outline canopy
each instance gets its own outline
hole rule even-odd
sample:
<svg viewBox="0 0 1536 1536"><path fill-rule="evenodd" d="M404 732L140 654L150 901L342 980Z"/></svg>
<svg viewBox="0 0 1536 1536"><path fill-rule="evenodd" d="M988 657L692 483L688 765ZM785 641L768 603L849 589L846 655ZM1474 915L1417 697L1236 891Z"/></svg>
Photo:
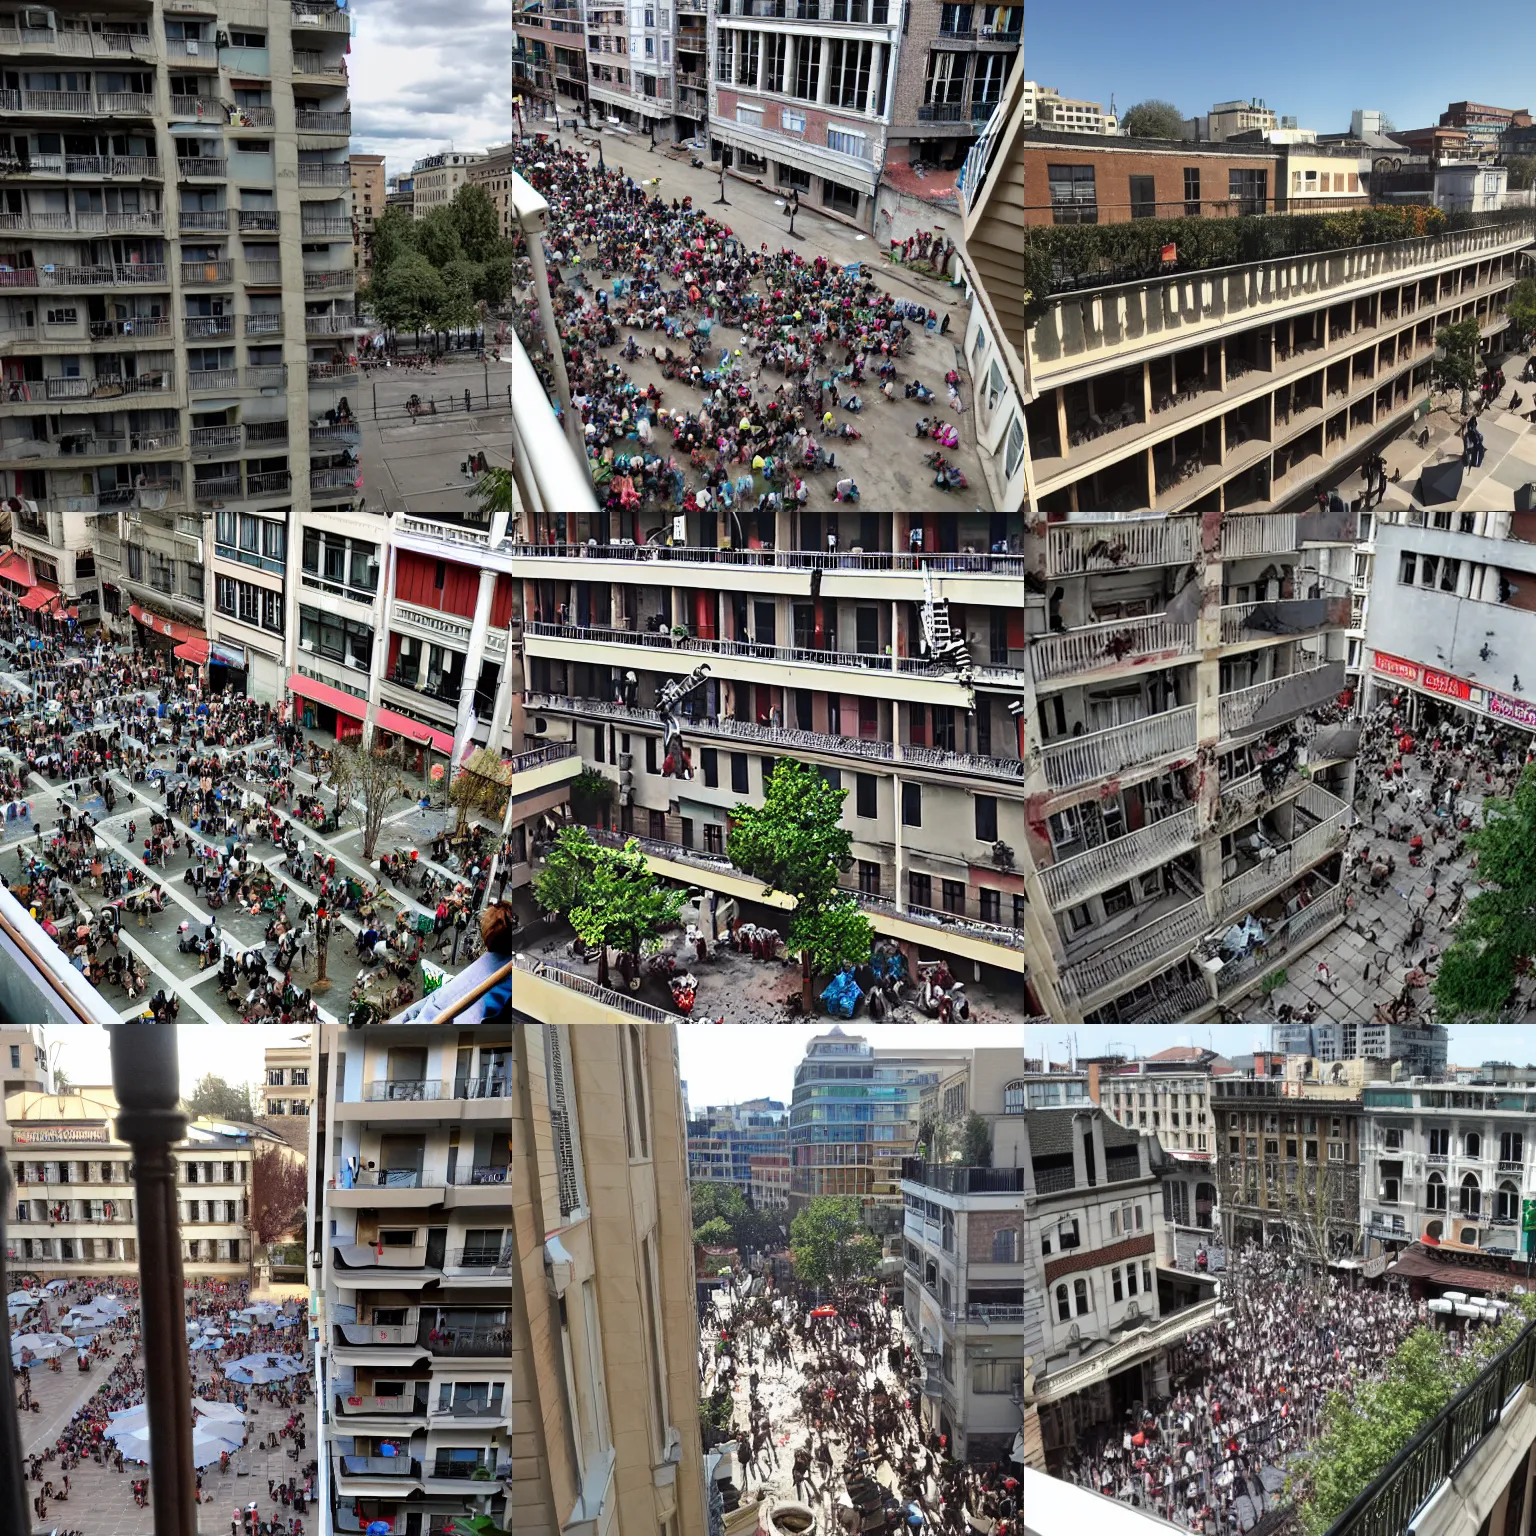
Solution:
<svg viewBox="0 0 1536 1536"><path fill-rule="evenodd" d="M232 1454L240 1449L244 1440L244 1428L224 1421L201 1420L194 1427L192 1439L193 1463L200 1468L218 1462L222 1454ZM149 1431L147 1425L125 1430L115 1424L106 1431L107 1437L113 1439L125 1457L147 1463L149 1459Z"/></svg>
<svg viewBox="0 0 1536 1536"><path fill-rule="evenodd" d="M189 626L150 612L135 603L130 605L129 613L137 622L158 633L182 642L193 640L207 640L205 636Z"/></svg>
<svg viewBox="0 0 1536 1536"><path fill-rule="evenodd" d="M32 574L29 564L26 559L15 552L7 550L0 558L0 577L30 589L36 584L36 579Z"/></svg>
<svg viewBox="0 0 1536 1536"><path fill-rule="evenodd" d="M194 638L178 644L173 651L178 658L201 665L207 661L209 654L209 643L206 639Z"/></svg>
<svg viewBox="0 0 1536 1536"><path fill-rule="evenodd" d="M57 1333L24 1333L11 1338L11 1348L14 1364L19 1362L24 1351L36 1358L47 1360L74 1349L75 1345L72 1339Z"/></svg>
<svg viewBox="0 0 1536 1536"><path fill-rule="evenodd" d="M453 753L454 739L452 735L383 707L378 707L375 713L375 723L377 727L420 743L429 745L435 750L451 757Z"/></svg>
<svg viewBox="0 0 1536 1536"><path fill-rule="evenodd" d="M298 672L293 672L288 679L288 687L292 692L345 713L360 721L366 717L366 700L357 698L337 688L308 677Z"/></svg>
<svg viewBox="0 0 1536 1536"><path fill-rule="evenodd" d="M34 611L42 609L53 602L59 595L59 589L39 583L18 600L22 608Z"/></svg>
<svg viewBox="0 0 1536 1536"><path fill-rule="evenodd" d="M44 1288L48 1292L56 1294L69 1289L74 1282L66 1279L56 1279L48 1282Z"/></svg>
<svg viewBox="0 0 1536 1536"><path fill-rule="evenodd" d="M211 1419L222 1419L243 1422L245 1411L238 1404L198 1398L192 1400L192 1407L199 1413Z"/></svg>
<svg viewBox="0 0 1536 1536"><path fill-rule="evenodd" d="M254 1354L243 1357L223 1367L226 1376L243 1384L265 1384L303 1374L306 1368L300 1357L283 1354Z"/></svg>
<svg viewBox="0 0 1536 1536"><path fill-rule="evenodd" d="M42 1299L42 1291L34 1291L20 1290L9 1294L7 1300L9 1305L34 1305Z"/></svg>

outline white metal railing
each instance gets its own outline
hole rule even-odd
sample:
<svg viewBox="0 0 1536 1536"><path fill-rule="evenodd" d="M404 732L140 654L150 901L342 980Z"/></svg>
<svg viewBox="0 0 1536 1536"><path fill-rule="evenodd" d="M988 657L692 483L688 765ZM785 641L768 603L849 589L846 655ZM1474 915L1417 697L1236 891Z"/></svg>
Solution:
<svg viewBox="0 0 1536 1536"><path fill-rule="evenodd" d="M1202 895L1159 919L1144 932L1139 931L1091 958L1065 966L1061 976L1068 992L1080 999L1086 999L1156 960L1166 957L1204 932L1209 924L1205 900Z"/></svg>
<svg viewBox="0 0 1536 1536"><path fill-rule="evenodd" d="M510 767L513 773L526 772L550 762L564 760L577 755L577 745L573 742L558 742L522 753L506 760L506 766Z"/></svg>
<svg viewBox="0 0 1536 1536"><path fill-rule="evenodd" d="M467 646L473 628L469 621L435 611L423 609L397 600L392 606L391 612L392 616L414 627Z"/></svg>
<svg viewBox="0 0 1536 1536"><path fill-rule="evenodd" d="M1192 807L1051 865L1040 871L1040 881L1053 910L1077 901L1106 885L1122 882L1161 865L1195 846L1199 836L1197 811Z"/></svg>
<svg viewBox="0 0 1536 1536"><path fill-rule="evenodd" d="M1263 703L1291 679L1329 666L1328 661L1319 661L1315 665L1300 667L1295 671L1220 696L1220 728L1223 736L1231 736L1247 728L1255 717Z"/></svg>
<svg viewBox="0 0 1536 1536"><path fill-rule="evenodd" d="M551 962L517 953L512 962L517 969L593 999L612 1009L658 1024L673 1024L685 1022L677 1015L631 997L600 986L589 978L566 970Z"/></svg>
<svg viewBox="0 0 1536 1536"><path fill-rule="evenodd" d="M1143 1326L1123 1334L1114 1343L1086 1358L1067 1365L1039 1379L1035 1397L1041 1402L1054 1402L1108 1378L1129 1362L1168 1346L1196 1331L1217 1322L1226 1310L1219 1299L1212 1299L1159 1318L1149 1318Z"/></svg>
<svg viewBox="0 0 1536 1536"><path fill-rule="evenodd" d="M824 551L753 549L659 545L562 543L542 544L513 542L510 552L517 559L586 559L642 563L713 564L799 570L817 569L922 574L925 570L934 574L984 573L1018 576L1024 575L1024 557L1017 555L981 554L936 554L856 550L831 554Z"/></svg>
<svg viewBox="0 0 1536 1536"><path fill-rule="evenodd" d="M1127 667L1155 658L1176 658L1195 654L1195 625L1170 621L1160 613L1146 616L1085 625L1057 634L1036 637L1031 647L1035 679L1040 682L1116 667Z"/></svg>
<svg viewBox="0 0 1536 1536"><path fill-rule="evenodd" d="M1224 919L1247 910L1333 851L1345 830L1345 812L1341 812L1302 833L1272 858L1260 862L1221 886L1221 911Z"/></svg>
<svg viewBox="0 0 1536 1536"><path fill-rule="evenodd" d="M1294 552L1297 548L1297 519L1294 513L1234 515L1223 520L1220 537L1220 557L1225 560L1279 553Z"/></svg>
<svg viewBox="0 0 1536 1536"><path fill-rule="evenodd" d="M474 548L489 549L490 537L488 532L449 523L402 515L396 521L396 527L401 532L421 537Z"/></svg>
<svg viewBox="0 0 1536 1536"><path fill-rule="evenodd" d="M1191 705L1148 716L1142 719L1048 745L1039 752L1047 781L1055 789L1065 789L1111 776L1131 766L1154 761L1161 757L1194 751L1196 744L1196 708Z"/></svg>
<svg viewBox="0 0 1536 1536"><path fill-rule="evenodd" d="M503 344L503 357L510 360L513 452L512 473L526 513L595 513L599 507L584 454L579 456L558 422L543 385L514 329Z"/></svg>
<svg viewBox="0 0 1536 1536"><path fill-rule="evenodd" d="M1164 519L1143 519L1094 524L1073 523L1051 524L1046 531L1047 573L1054 576L1136 567L1192 562L1200 546L1199 519L1192 517L1172 517Z"/></svg>

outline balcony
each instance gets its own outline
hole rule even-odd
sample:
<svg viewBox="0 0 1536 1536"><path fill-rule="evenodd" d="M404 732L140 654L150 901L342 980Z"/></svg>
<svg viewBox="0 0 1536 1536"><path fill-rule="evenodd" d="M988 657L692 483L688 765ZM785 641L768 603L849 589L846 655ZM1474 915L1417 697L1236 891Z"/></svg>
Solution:
<svg viewBox="0 0 1536 1536"><path fill-rule="evenodd" d="M222 179L227 176L228 164L226 158L215 156L191 156L177 158L178 177L183 179L198 178L213 178Z"/></svg>
<svg viewBox="0 0 1536 1536"><path fill-rule="evenodd" d="M362 316L351 314L332 314L328 315L305 315L305 335L349 334L366 328L366 323Z"/></svg>
<svg viewBox="0 0 1536 1536"><path fill-rule="evenodd" d="M243 324L244 333L247 337L262 335L277 335L282 333L284 317L281 312L248 314L244 317Z"/></svg>
<svg viewBox="0 0 1536 1536"><path fill-rule="evenodd" d="M134 179L160 179L161 173L159 157L135 155L114 155L108 156L67 154L64 158L62 169L67 176L77 176ZM33 169L46 170L49 157L34 157ZM59 168L55 162L52 168L57 175Z"/></svg>
<svg viewBox="0 0 1536 1536"><path fill-rule="evenodd" d="M1223 738L1236 738L1259 733L1331 700L1346 686L1342 662L1317 661L1287 674L1220 696L1220 727Z"/></svg>
<svg viewBox="0 0 1536 1536"><path fill-rule="evenodd" d="M289 470L274 470L248 473L246 480L246 495L251 498L258 498L270 496L286 495L291 491L292 476Z"/></svg>
<svg viewBox="0 0 1536 1536"><path fill-rule="evenodd" d="M1046 530L1046 575L1061 576L1131 568L1189 564L1195 559L1200 547L1200 528L1198 518L1184 517L1160 519L1132 519L1099 523L1051 523Z"/></svg>
<svg viewBox="0 0 1536 1536"><path fill-rule="evenodd" d="M91 399L114 399L124 396L151 393L171 392L174 386L173 374L157 371L138 375L107 375L73 378L50 378L43 381L46 398L50 400Z"/></svg>
<svg viewBox="0 0 1536 1536"><path fill-rule="evenodd" d="M298 186L303 187L318 187L341 188L350 187L350 163L340 165L301 163L298 168Z"/></svg>
<svg viewBox="0 0 1536 1536"><path fill-rule="evenodd" d="M284 388L287 382L287 366L282 364L249 366L243 370L245 387L259 389Z"/></svg>
<svg viewBox="0 0 1536 1536"><path fill-rule="evenodd" d="M239 371L235 368L222 368L220 369L189 370L187 377L189 392L194 393L212 393L230 391L238 388L239 380Z"/></svg>
<svg viewBox="0 0 1536 1536"><path fill-rule="evenodd" d="M362 1347L408 1348L414 1350L418 1347L418 1324L386 1325L337 1323L332 1325L340 1336L339 1343L345 1346Z"/></svg>
<svg viewBox="0 0 1536 1536"><path fill-rule="evenodd" d="M476 1270L482 1273L496 1275L511 1273L511 1250L499 1252L493 1248L467 1247L456 1251L450 1262L457 1267Z"/></svg>
<svg viewBox="0 0 1536 1536"><path fill-rule="evenodd" d="M271 421L252 422L245 424L245 441L248 446L253 446L275 443L286 443L288 439L288 424L285 418Z"/></svg>
<svg viewBox="0 0 1536 1536"><path fill-rule="evenodd" d="M1287 955L1301 950L1315 933L1344 914L1346 893L1343 885L1332 885L1289 918L1270 925L1269 935L1265 942L1240 959L1226 964L1216 976L1218 997L1225 1003L1254 986L1266 972Z"/></svg>
<svg viewBox="0 0 1536 1536"><path fill-rule="evenodd" d="M198 480L193 481L193 500L199 504L213 504L229 499L237 499L240 495L240 479L238 475Z"/></svg>
<svg viewBox="0 0 1536 1536"><path fill-rule="evenodd" d="M170 99L170 117L174 120L205 120L216 123L222 127L226 122L227 114L221 101L211 96L173 94Z"/></svg>
<svg viewBox="0 0 1536 1536"><path fill-rule="evenodd" d="M418 1401L414 1395L345 1395L338 1391L335 1395L336 1414L340 1418L368 1415L398 1415L425 1414L427 1404Z"/></svg>
<svg viewBox="0 0 1536 1536"><path fill-rule="evenodd" d="M996 109L997 102L988 103L956 104L934 104L917 107L917 121L924 122L967 123L984 126Z"/></svg>
<svg viewBox="0 0 1536 1536"><path fill-rule="evenodd" d="M310 217L303 218L301 225L301 232L303 237L310 240L328 238L349 238L352 233L352 222L350 218L342 216L322 217Z"/></svg>
<svg viewBox="0 0 1536 1536"><path fill-rule="evenodd" d="M237 425L192 428L190 435L190 446L194 457L215 453L220 450L238 447L241 440L241 428Z"/></svg>
<svg viewBox="0 0 1536 1536"><path fill-rule="evenodd" d="M1204 896L1200 896L1179 906L1141 931L1133 930L1127 938L1104 947L1089 958L1066 965L1062 972L1063 989L1067 995L1086 1001L1118 985L1123 991L1126 980L1155 962L1168 960L1187 948L1210 927Z"/></svg>
<svg viewBox="0 0 1536 1536"><path fill-rule="evenodd" d="M310 51L301 51L296 49L293 54L293 73L298 76L317 77L344 80L348 78L347 66L343 58L329 63L323 54Z"/></svg>
<svg viewBox="0 0 1536 1536"><path fill-rule="evenodd" d="M271 233L275 234L279 232L279 215L276 211L253 209L237 209L239 231L243 233Z"/></svg>
<svg viewBox="0 0 1536 1536"><path fill-rule="evenodd" d="M422 1323L417 1338L418 1345L427 1349L435 1356L489 1356L501 1358L509 1354L511 1346L510 1326L504 1325L438 1329Z"/></svg>
<svg viewBox="0 0 1536 1536"><path fill-rule="evenodd" d="M478 1187L503 1186L507 1183L509 1170L506 1165L471 1165L455 1168L448 1176L446 1181L449 1186L467 1186Z"/></svg>
<svg viewBox="0 0 1536 1536"><path fill-rule="evenodd" d="M1344 629L1350 625L1349 596L1328 596L1326 579L1311 588L1320 595L1312 597L1223 605L1220 610L1220 638L1224 646L1272 642L1316 634L1330 628Z"/></svg>
<svg viewBox="0 0 1536 1536"><path fill-rule="evenodd" d="M1121 672L1145 665L1159 665L1195 654L1195 625L1170 621L1160 613L1147 616L1079 626L1061 633L1037 637L1031 649L1035 678L1038 684L1105 671Z"/></svg>
<svg viewBox="0 0 1536 1536"><path fill-rule="evenodd" d="M221 316L187 316L183 326L188 339L232 335L234 323L232 315Z"/></svg>
<svg viewBox="0 0 1536 1536"><path fill-rule="evenodd" d="M247 260L245 264L245 282L250 286L277 286L281 284L282 278L281 261L257 261Z"/></svg>
<svg viewBox="0 0 1536 1536"><path fill-rule="evenodd" d="M338 1458L341 1475L345 1477L385 1477L405 1480L420 1478L420 1463L408 1457L383 1457L343 1455Z"/></svg>
<svg viewBox="0 0 1536 1536"><path fill-rule="evenodd" d="M83 30L58 30L51 26L20 26L0 23L0 53L36 56L56 55L72 57L91 56L123 60L136 58L153 59L158 53L153 37L125 32L90 33Z"/></svg>
<svg viewBox="0 0 1536 1536"><path fill-rule="evenodd" d="M1194 807L1151 823L1136 831L1050 865L1040 872L1041 882L1052 910L1077 904L1089 894L1154 869L1197 846L1199 839L1198 815Z"/></svg>
<svg viewBox="0 0 1536 1536"><path fill-rule="evenodd" d="M989 1168L927 1163L918 1158L904 1157L901 1161L900 1174L901 1180L955 1195L986 1194L1022 1194L1025 1188L1024 1179L1026 1170L1022 1168Z"/></svg>
<svg viewBox="0 0 1536 1536"><path fill-rule="evenodd" d="M112 287L132 285L167 286L167 268L162 264L145 263L125 265L56 265L52 271L44 270L40 273L18 272L14 274L0 274L0 287L5 276L12 275L24 279L30 275L32 282L23 286L40 284L46 287Z"/></svg>
<svg viewBox="0 0 1536 1536"><path fill-rule="evenodd" d="M355 365L349 364L321 363L310 363L307 367L307 376L310 383L334 386L351 386L357 383L358 375Z"/></svg>
<svg viewBox="0 0 1536 1536"><path fill-rule="evenodd" d="M305 271L303 275L303 286L306 291L322 291L345 288L350 289L356 287L356 274L350 267L342 270L332 271Z"/></svg>
<svg viewBox="0 0 1536 1536"><path fill-rule="evenodd" d="M350 112L331 112L300 109L295 114L297 132L302 133L350 137Z"/></svg>
<svg viewBox="0 0 1536 1536"><path fill-rule="evenodd" d="M232 281L233 265L229 260L216 260L204 262L183 262L181 266L181 279L183 286L207 286L228 284Z"/></svg>
<svg viewBox="0 0 1536 1536"><path fill-rule="evenodd" d="M1132 768L1142 769L1192 756L1196 748L1196 708L1192 705L1170 710L1126 724L1049 744L1039 753L1047 780L1053 789L1064 790L1110 778Z"/></svg>
<svg viewBox="0 0 1536 1536"><path fill-rule="evenodd" d="M350 32L350 14L336 9L333 5L308 4L305 0L293 0L291 20L292 31L321 30L345 33Z"/></svg>

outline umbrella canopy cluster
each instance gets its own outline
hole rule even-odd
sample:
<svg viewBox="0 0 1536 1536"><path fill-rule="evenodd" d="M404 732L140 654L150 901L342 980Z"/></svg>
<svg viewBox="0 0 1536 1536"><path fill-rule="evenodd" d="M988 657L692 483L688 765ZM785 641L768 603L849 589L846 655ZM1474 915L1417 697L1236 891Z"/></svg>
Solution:
<svg viewBox="0 0 1536 1536"><path fill-rule="evenodd" d="M64 1334L31 1332L12 1336L11 1349L13 1366L22 1365L27 1357L40 1360L50 1360L75 1348L74 1340Z"/></svg>
<svg viewBox="0 0 1536 1536"><path fill-rule="evenodd" d="M304 1374L306 1370L302 1356L278 1353L274 1354L249 1354L223 1367L226 1377L243 1384L266 1384Z"/></svg>
<svg viewBox="0 0 1536 1536"><path fill-rule="evenodd" d="M200 1468L218 1461L223 1454L233 1454L241 1448L245 1435L243 1414L237 1405L197 1399L193 1403L199 1414L193 1430L193 1462ZM105 1432L107 1438L113 1440L125 1458L147 1463L150 1459L147 1403L110 1413L111 1425Z"/></svg>
<svg viewBox="0 0 1536 1536"><path fill-rule="evenodd" d="M9 1315L13 1318L25 1313L45 1299L45 1293L41 1290L19 1290L8 1294L7 1303Z"/></svg>

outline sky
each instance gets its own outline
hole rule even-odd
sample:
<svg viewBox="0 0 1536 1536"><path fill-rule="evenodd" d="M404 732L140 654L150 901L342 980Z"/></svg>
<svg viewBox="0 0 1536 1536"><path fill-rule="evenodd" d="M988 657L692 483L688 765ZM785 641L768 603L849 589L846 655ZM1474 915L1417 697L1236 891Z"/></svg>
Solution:
<svg viewBox="0 0 1536 1536"><path fill-rule="evenodd" d="M511 79L512 24L509 0L386 0L352 0L356 29L348 62L354 152L386 155L387 174L409 171L416 159L444 149L485 149L512 140Z"/></svg>
<svg viewBox="0 0 1536 1536"><path fill-rule="evenodd" d="M181 1024L177 1027L182 1096L190 1094L204 1074L214 1073L233 1085L248 1082L259 1085L265 1081L264 1052L267 1048L294 1044L304 1032L292 1026L265 1026ZM56 1027L46 1033L47 1048L58 1066L62 1066L72 1086L111 1085L110 1041L105 1029L77 1025Z"/></svg>
<svg viewBox="0 0 1536 1536"><path fill-rule="evenodd" d="M1146 1056L1171 1046L1208 1046L1229 1057L1268 1048L1270 1030L1261 1024L1200 1026L1096 1025L1024 1026L1025 1054L1035 1059L1047 1054L1052 1061L1065 1062L1069 1055L1068 1037L1074 1038L1079 1056L1119 1053ZM1506 1061L1521 1065L1536 1063L1536 1026L1490 1025L1449 1025L1448 1061L1457 1065L1476 1066L1486 1061Z"/></svg>
<svg viewBox="0 0 1536 1536"><path fill-rule="evenodd" d="M792 1097L794 1068L804 1057L808 1041L832 1028L827 1020L818 1026L685 1024L678 1026L681 1078L688 1086L688 1104L693 1113L707 1106L731 1104L758 1097L778 1099L788 1106ZM1005 1026L974 1024L937 1024L885 1025L856 1022L846 1027L844 1033L865 1038L873 1047L917 1049L928 1047L1001 1047L1018 1043L1018 1031Z"/></svg>
<svg viewBox="0 0 1536 1536"><path fill-rule="evenodd" d="M1120 111L1149 97L1172 101L1186 117L1207 113L1215 102L1258 97L1277 113L1323 133L1346 131L1354 108L1382 110L1402 130L1434 124L1451 101L1470 100L1510 108L1536 106L1532 60L1536 55L1536 13L1525 0L1490 0L1467 13L1417 0L1298 1L1264 12L1246 10L1226 0L1098 0L1089 10L1057 0L1037 0L1026 7L1024 49L1027 78L1069 96L1116 104Z"/></svg>

